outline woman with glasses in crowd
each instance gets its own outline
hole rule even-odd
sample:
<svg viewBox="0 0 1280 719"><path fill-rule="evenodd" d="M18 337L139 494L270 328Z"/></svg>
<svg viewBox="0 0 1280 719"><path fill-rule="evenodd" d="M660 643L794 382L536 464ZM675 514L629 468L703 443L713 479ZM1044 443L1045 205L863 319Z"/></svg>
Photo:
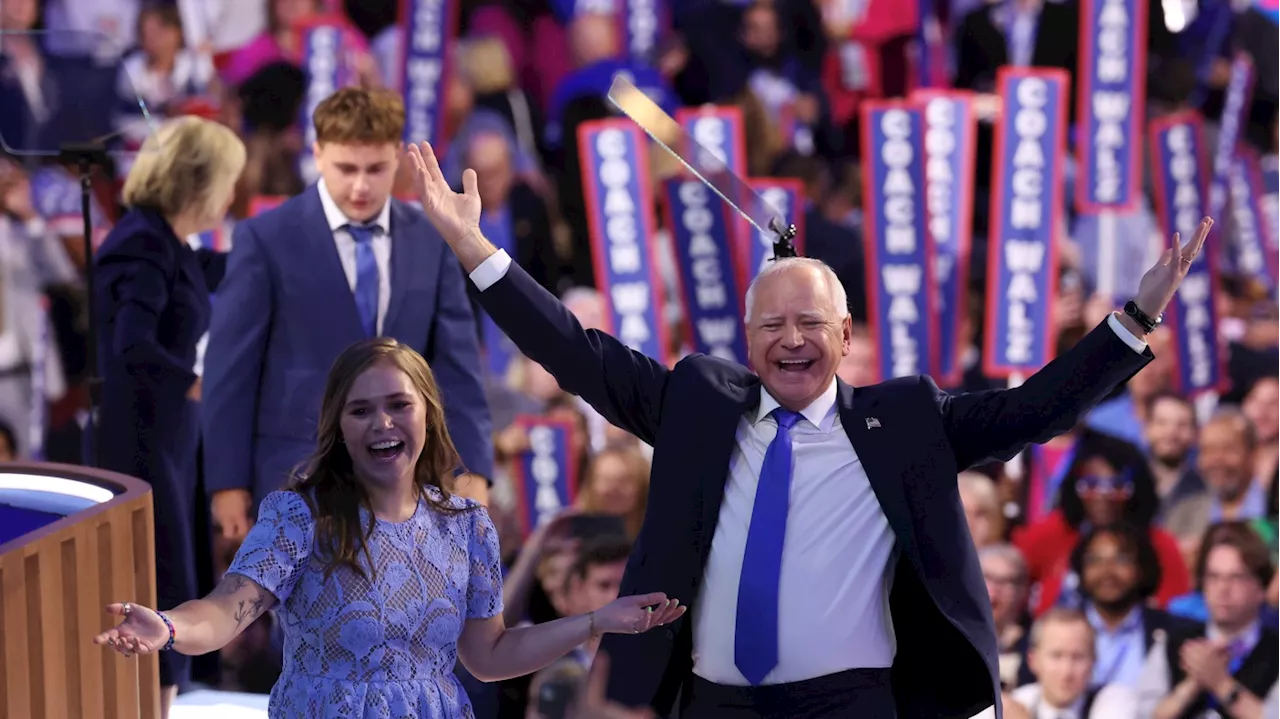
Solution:
<svg viewBox="0 0 1280 719"><path fill-rule="evenodd" d="M1039 616L1059 602L1063 592L1077 593L1079 578L1070 568L1070 557L1080 537L1094 527L1126 522L1148 532L1162 568L1162 578L1155 596L1161 607L1190 587L1190 579L1175 537L1152 524L1158 505L1154 479L1142 453L1131 444L1104 434L1086 430L1079 441L1066 476L1060 487L1057 508L1041 520L1014 532L1013 542L1026 557L1030 582L1039 588L1038 600L1032 608L1033 615Z"/></svg>
<svg viewBox="0 0 1280 719"><path fill-rule="evenodd" d="M601 632L639 633L679 618L685 609L660 593L619 598L599 611L532 626L508 629L502 618L502 576L496 529L479 503L451 495L446 485L461 462L446 429L440 391L424 358L393 339L377 338L352 345L334 363L323 395L315 453L287 490L266 496L255 524L221 583L210 595L163 612L127 603L110 604L108 613L125 618L120 625L94 638L128 656L156 651L201 654L218 650L264 612L279 607L285 642L285 666L268 705L270 717L339 717L362 716L446 718L473 716L470 701L453 672L456 658L481 681L494 681L535 672Z"/></svg>

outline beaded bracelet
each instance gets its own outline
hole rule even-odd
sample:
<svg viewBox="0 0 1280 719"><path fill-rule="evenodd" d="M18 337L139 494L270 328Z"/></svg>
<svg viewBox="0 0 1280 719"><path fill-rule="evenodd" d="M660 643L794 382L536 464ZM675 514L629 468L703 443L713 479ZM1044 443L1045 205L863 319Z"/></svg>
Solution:
<svg viewBox="0 0 1280 719"><path fill-rule="evenodd" d="M176 637L174 625L164 612L156 611L157 616L162 620L168 629L169 634L169 638L167 642L159 651L167 651L172 649L174 645Z"/></svg>

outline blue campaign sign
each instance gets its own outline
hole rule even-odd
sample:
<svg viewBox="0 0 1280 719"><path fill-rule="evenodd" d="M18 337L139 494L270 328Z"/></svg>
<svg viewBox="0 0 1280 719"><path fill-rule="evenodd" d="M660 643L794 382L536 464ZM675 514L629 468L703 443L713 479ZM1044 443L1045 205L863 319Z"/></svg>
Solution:
<svg viewBox="0 0 1280 719"><path fill-rule="evenodd" d="M1272 239L1274 229L1268 227L1262 205L1263 193L1261 173L1258 168L1256 155L1242 147L1236 154L1230 171L1228 189L1236 271L1245 276L1256 278L1273 290L1276 286L1274 243Z"/></svg>
<svg viewBox="0 0 1280 719"><path fill-rule="evenodd" d="M745 335L736 276L732 259L727 205L701 182L695 179L676 178L664 182L664 202L672 235L681 284L684 315L694 351L727 359L747 366Z"/></svg>
<svg viewBox="0 0 1280 719"><path fill-rule="evenodd" d="M930 354L931 326L936 320L930 264L931 260L924 201L925 188L922 143L925 124L921 106L907 102L863 102L862 109L864 196L866 234L868 314L877 355L876 371L881 380L927 372Z"/></svg>
<svg viewBox="0 0 1280 719"><path fill-rule="evenodd" d="M317 106L336 91L355 83L356 75L348 60L351 47L350 28L342 17L320 17L302 23L296 28L302 68L307 78L307 88L301 107L299 120L304 138L303 147L299 157L299 166L304 182L311 183L318 177L311 151L316 139L312 116Z"/></svg>
<svg viewBox="0 0 1280 719"><path fill-rule="evenodd" d="M596 282L608 306L608 330L629 347L659 361L665 361L668 354L667 329L663 318L661 285L651 240L654 230L653 203L648 175L647 140L638 127L625 117L583 123L578 130L582 174Z"/></svg>
<svg viewBox="0 0 1280 719"><path fill-rule="evenodd" d="M1066 143L1068 75L1060 70L1005 67L999 72L998 83L1003 110L995 129L995 140L986 316L985 374L995 377L1034 373L1050 360L1055 350L1056 330L1051 309L1057 280L1057 234L1062 222L1063 180L1066 170Z"/></svg>
<svg viewBox="0 0 1280 719"><path fill-rule="evenodd" d="M1210 171L1205 160L1206 148L1200 116L1192 112L1183 112L1152 120L1149 130L1154 175L1156 216L1166 236L1178 231L1183 242L1191 241L1210 204L1205 190L1209 184ZM1220 390L1225 380L1221 349L1218 343L1214 252L1203 252L1191 266L1166 314L1166 321L1174 333L1178 370L1175 374L1177 391L1192 396Z"/></svg>
<svg viewBox="0 0 1280 719"><path fill-rule="evenodd" d="M796 229L793 245L798 255L804 256L804 190L802 182L794 179L776 178L757 178L749 181L750 188L761 197L768 206L780 212L786 224L794 225ZM747 272L746 281L748 286L774 257L774 246L777 236L771 232L766 233L750 228L748 249L743 254L747 258L744 266Z"/></svg>
<svg viewBox="0 0 1280 719"><path fill-rule="evenodd" d="M1227 209L1232 170L1244 125L1247 121L1254 80L1253 66L1249 56L1241 52L1236 55L1231 64L1221 112L1217 145L1213 148L1212 171L1209 179L1208 212L1210 217L1221 218ZM1242 271L1239 266L1241 248L1236 242L1222 243L1219 226L1215 225L1207 243L1221 269L1233 272Z"/></svg>
<svg viewBox="0 0 1280 719"><path fill-rule="evenodd" d="M516 423L526 430L530 448L516 460L514 470L517 508L523 534L526 538L530 533L572 506L576 498L578 484L576 454L578 449L573 446L573 429L569 421L522 415L516 418Z"/></svg>
<svg viewBox="0 0 1280 719"><path fill-rule="evenodd" d="M1148 18L1146 0L1081 0L1081 60L1077 114L1079 167L1076 190L1076 204L1080 213L1093 214L1106 210L1130 210L1137 207L1142 191L1142 123L1145 116L1145 92Z"/></svg>
<svg viewBox="0 0 1280 719"><path fill-rule="evenodd" d="M739 178L748 177L745 127L741 110L734 106L706 106L697 108L682 108L676 111L675 118L688 137L693 139L698 145L677 149L698 168L717 167L717 161ZM735 213L731 219L730 228L733 261L738 275L739 288L744 293L748 280L748 246L753 230L747 221ZM710 153L712 159L705 157L704 152Z"/></svg>
<svg viewBox="0 0 1280 719"><path fill-rule="evenodd" d="M460 3L449 0L401 0L400 13L402 25L401 90L404 97L406 116L403 139L407 143L430 141L438 157L443 157L445 140L444 119L451 48L458 29Z"/></svg>
<svg viewBox="0 0 1280 719"><path fill-rule="evenodd" d="M968 311L968 281L970 269L972 219L977 125L970 92L950 90L916 90L910 98L923 105L926 129L923 143L925 167L925 210L933 257L931 270L936 291L934 311L937 316L937 333L931 342L930 374L944 385L955 386L961 382L963 371L962 358L966 348L958 330Z"/></svg>

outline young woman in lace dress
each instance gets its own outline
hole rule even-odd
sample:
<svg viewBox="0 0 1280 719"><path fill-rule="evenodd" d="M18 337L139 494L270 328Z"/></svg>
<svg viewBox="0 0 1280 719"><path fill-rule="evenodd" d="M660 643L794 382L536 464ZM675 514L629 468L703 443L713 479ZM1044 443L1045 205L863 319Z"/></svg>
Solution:
<svg viewBox="0 0 1280 719"><path fill-rule="evenodd" d="M163 612L128 603L109 605L107 613L124 617L123 623L93 639L128 655L170 650L192 655L218 650L263 612L276 607L285 633L285 667L270 699L270 717L453 718L474 717L469 700L452 671L458 657L477 679L495 681L535 672L600 632L639 633L678 618L685 608L659 593L621 598L595 613L509 630L502 620L502 583L497 534L485 510L472 501L451 496L442 483L459 463L446 429L439 390L423 357L392 339L367 340L344 351L330 371L321 409L316 454L288 489L265 497L255 524L221 583L210 595Z"/></svg>

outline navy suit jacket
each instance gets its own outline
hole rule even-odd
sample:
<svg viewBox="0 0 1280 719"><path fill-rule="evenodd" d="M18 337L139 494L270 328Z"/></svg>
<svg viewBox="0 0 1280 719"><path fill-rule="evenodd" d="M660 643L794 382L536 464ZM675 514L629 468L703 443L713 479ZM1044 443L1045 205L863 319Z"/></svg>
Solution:
<svg viewBox="0 0 1280 719"><path fill-rule="evenodd" d="M971 717L998 700L997 645L988 594L958 494L957 472L992 459L1009 459L1032 442L1043 442L1072 428L1085 411L1151 360L1150 350L1138 355L1108 327L1102 326L1016 389L957 395L944 394L929 377L912 376L857 389L839 382L838 409L845 430L864 467L900 550L889 601L898 646L892 676L899 718ZM689 612L675 624L640 635L606 635L601 648L611 657L608 696L627 705L650 705L666 715L692 668L691 617L701 609L697 595L718 517L739 419L760 402L761 380L742 365L703 355L689 356L671 368L629 349L605 333L584 330L571 313L513 263L506 276L480 294L482 306L525 354L546 367L565 389L584 398L606 418L654 447L648 511L621 584L623 595L659 591L688 603Z"/></svg>
<svg viewBox="0 0 1280 719"><path fill-rule="evenodd" d="M290 471L313 451L322 392L331 364L346 347L365 338L354 299L314 185L278 207L237 225L227 268L215 303L204 367L202 419L206 485L210 491L249 488L257 501L285 484ZM391 200L391 297L382 332L415 349L427 359L442 391L448 428L467 470L492 477L491 425L482 385L476 325L458 262L421 212L407 204Z"/></svg>

